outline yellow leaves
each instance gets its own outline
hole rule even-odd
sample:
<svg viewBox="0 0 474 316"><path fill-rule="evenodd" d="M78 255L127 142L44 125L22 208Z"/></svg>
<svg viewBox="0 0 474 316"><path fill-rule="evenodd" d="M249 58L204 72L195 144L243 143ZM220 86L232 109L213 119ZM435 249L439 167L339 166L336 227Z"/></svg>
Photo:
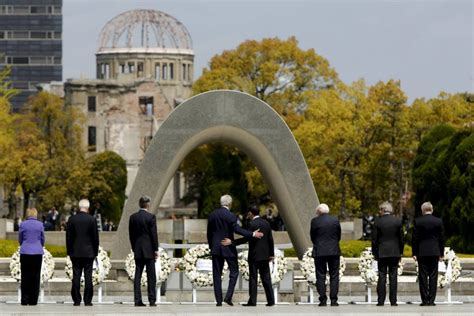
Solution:
<svg viewBox="0 0 474 316"><path fill-rule="evenodd" d="M338 82L337 74L326 59L316 54L314 50L303 50L298 47L298 42L293 36L286 40L275 38L266 38L260 41L249 40L242 43L235 49L225 51L221 54L213 57L209 64L209 69L204 69L203 74L193 85L193 93L199 93L215 89L232 89L242 91L253 95L270 104L285 120L291 128L296 128L301 121L300 112L307 106L309 98L312 92L332 86Z"/></svg>

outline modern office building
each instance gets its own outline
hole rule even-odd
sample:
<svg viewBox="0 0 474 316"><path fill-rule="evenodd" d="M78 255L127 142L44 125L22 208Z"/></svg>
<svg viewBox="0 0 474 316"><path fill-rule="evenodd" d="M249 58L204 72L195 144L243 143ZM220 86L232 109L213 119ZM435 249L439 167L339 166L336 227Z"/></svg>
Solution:
<svg viewBox="0 0 474 316"><path fill-rule="evenodd" d="M52 81L62 81L62 0L0 0L0 68L11 65L11 79L13 87L19 90L19 94L11 99L13 111L20 111L30 95L36 94L36 86L41 83L48 83Z"/></svg>

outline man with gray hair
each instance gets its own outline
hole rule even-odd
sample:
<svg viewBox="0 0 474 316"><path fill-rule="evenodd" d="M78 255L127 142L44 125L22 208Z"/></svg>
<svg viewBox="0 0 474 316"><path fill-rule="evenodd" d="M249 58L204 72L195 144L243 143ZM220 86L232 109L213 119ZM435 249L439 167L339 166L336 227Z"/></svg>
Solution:
<svg viewBox="0 0 474 316"><path fill-rule="evenodd" d="M400 220L393 216L393 208L390 202L384 202L379 206L380 216L375 221L372 239L372 252L374 257L377 261L378 275L377 289L378 299L377 306L383 306L386 298L386 289L387 269L389 277L390 302L392 306L397 306L397 279L398 263L400 262L404 245L402 224Z"/></svg>
<svg viewBox="0 0 474 316"><path fill-rule="evenodd" d="M233 244L234 238L234 232L247 238L261 238L264 234L258 231L253 232L246 230L239 226L237 216L230 211L232 203L232 199L230 195L223 195L220 199L221 208L215 210L208 216L207 238L212 257L214 292L217 306L222 306L222 301L233 307L232 297L239 273L238 266L236 245ZM229 267L229 282L226 296L223 301L222 295L222 272L225 260ZM230 246L221 245L221 240L229 239L233 242Z"/></svg>
<svg viewBox="0 0 474 316"><path fill-rule="evenodd" d="M437 291L438 269L438 260L441 261L444 255L444 230L442 220L432 215L433 211L433 207L430 202L426 202L421 205L422 215L415 220L412 241L413 260L418 261L419 271L419 286L421 299L422 301L421 306L434 306Z"/></svg>
<svg viewBox="0 0 474 316"><path fill-rule="evenodd" d="M99 237L96 220L89 213L90 202L86 199L79 200L80 211L75 215L71 216L67 223L66 234L66 242L67 254L71 259L73 267L73 275L71 291L71 295L75 306L79 306L82 299L80 291L81 276L84 271L84 300L85 306L92 306L93 291L92 274L94 259L98 256Z"/></svg>
<svg viewBox="0 0 474 316"><path fill-rule="evenodd" d="M316 285L319 296L319 306L327 306L326 283L326 276L327 270L329 267L330 285L330 294L331 306L338 306L338 297L339 277L340 255L340 250L339 243L341 239L341 227L337 218L328 214L329 210L328 205L323 203L319 205L316 209L317 216L312 219L310 234L313 245L312 255L315 261L316 275Z"/></svg>

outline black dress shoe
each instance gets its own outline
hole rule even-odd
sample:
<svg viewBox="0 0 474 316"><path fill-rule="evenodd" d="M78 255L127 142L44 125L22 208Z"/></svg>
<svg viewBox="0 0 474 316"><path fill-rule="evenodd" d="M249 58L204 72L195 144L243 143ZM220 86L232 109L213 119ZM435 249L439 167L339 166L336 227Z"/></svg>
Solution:
<svg viewBox="0 0 474 316"><path fill-rule="evenodd" d="M135 307L142 307L147 306L142 302L138 303L135 303Z"/></svg>
<svg viewBox="0 0 474 316"><path fill-rule="evenodd" d="M327 306L327 303L325 302L320 302L318 305L318 306L323 307L323 306Z"/></svg>
<svg viewBox="0 0 474 316"><path fill-rule="evenodd" d="M376 306L384 306L384 303L377 303Z"/></svg>
<svg viewBox="0 0 474 316"><path fill-rule="evenodd" d="M391 306L398 306L398 304L396 303L391 303Z"/></svg>
<svg viewBox="0 0 474 316"><path fill-rule="evenodd" d="M74 303L73 306L80 306L80 303Z"/></svg>
<svg viewBox="0 0 474 316"><path fill-rule="evenodd" d="M426 303L421 303L420 306L428 306L428 304Z"/></svg>
<svg viewBox="0 0 474 316"><path fill-rule="evenodd" d="M216 303L216 306L222 306L222 302L220 303Z"/></svg>
<svg viewBox="0 0 474 316"><path fill-rule="evenodd" d="M266 306L270 307L275 305L275 303L267 303Z"/></svg>
<svg viewBox="0 0 474 316"><path fill-rule="evenodd" d="M435 303L432 303L428 304L428 306L436 306L436 304Z"/></svg>
<svg viewBox="0 0 474 316"><path fill-rule="evenodd" d="M331 302L331 306L338 306L340 305L336 302Z"/></svg>
<svg viewBox="0 0 474 316"><path fill-rule="evenodd" d="M93 303L85 303L85 306L93 306Z"/></svg>
<svg viewBox="0 0 474 316"><path fill-rule="evenodd" d="M152 302L148 305L151 307L155 307L158 305L154 302Z"/></svg>
<svg viewBox="0 0 474 316"><path fill-rule="evenodd" d="M256 306L256 304L246 303L241 305L243 306L247 306L248 307L252 306Z"/></svg>
<svg viewBox="0 0 474 316"><path fill-rule="evenodd" d="M227 299L225 299L224 302L230 306L233 306L234 305L232 301Z"/></svg>

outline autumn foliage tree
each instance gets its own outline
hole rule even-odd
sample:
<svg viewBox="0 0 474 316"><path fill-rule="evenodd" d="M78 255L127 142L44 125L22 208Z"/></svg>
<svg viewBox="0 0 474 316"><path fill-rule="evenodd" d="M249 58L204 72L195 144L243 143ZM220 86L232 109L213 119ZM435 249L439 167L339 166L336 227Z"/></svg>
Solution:
<svg viewBox="0 0 474 316"><path fill-rule="evenodd" d="M284 119L291 128L295 128L300 124L302 117L300 113L304 112L316 91L330 88L339 82L338 75L325 58L319 55L312 49L304 50L300 48L296 39L292 37L286 40L275 38L267 38L260 41L250 40L243 42L234 49L225 51L221 54L214 56L209 63L209 68L204 69L201 77L194 83L193 88L195 94L216 89L229 89L242 91L254 96L270 104ZM242 203L242 207L246 207L249 201L254 202L268 193L260 173L244 154L235 155L235 150L225 146L214 147L208 144L192 154L202 156L204 152L209 153L208 162L212 164L222 160L222 155L241 160L238 164L241 171L232 173L234 178L219 179L215 177L216 173L211 172L223 167L222 163L211 166L207 165L207 169L201 169L203 164L193 163L192 157L186 160L183 169L187 175L196 181L195 186L202 187L211 182L216 189L211 192L201 192L198 198L200 209L209 203L204 201L214 201L213 207L218 203L219 194L228 193L232 185L226 185L227 181L234 181L239 184L240 191L232 193L240 197L236 203ZM221 150L227 151L222 154L217 151Z"/></svg>
<svg viewBox="0 0 474 316"><path fill-rule="evenodd" d="M45 92L41 92L29 99L23 112L16 114L10 113L8 106L0 107L0 121L8 135L8 141L4 146L0 145L2 152L0 156L0 178L6 190L9 203L9 216L13 217L17 208L16 201L18 195L22 195L24 210L35 200L34 205L41 211L45 211L54 206L61 211L65 211L65 204L73 203L84 197L91 199L92 205L95 206L97 201L101 203L101 209L109 219L117 220L120 215L125 197L126 175L126 168L124 160L116 154L109 152L98 154L87 159L82 142L82 132L84 121L83 114L73 107L65 107L62 99L55 95Z"/></svg>
<svg viewBox="0 0 474 316"><path fill-rule="evenodd" d="M225 51L221 54L214 56L209 63L209 68L205 68L202 75L193 85L193 90L195 94L217 89L228 89L242 91L254 96L271 105L285 120L291 128L295 128L300 120L299 113L305 109L314 92L334 86L339 80L336 72L325 58L317 54L313 49L305 50L301 49L296 38L292 37L284 41L278 38L265 38L260 41L252 40L247 40L234 49Z"/></svg>

